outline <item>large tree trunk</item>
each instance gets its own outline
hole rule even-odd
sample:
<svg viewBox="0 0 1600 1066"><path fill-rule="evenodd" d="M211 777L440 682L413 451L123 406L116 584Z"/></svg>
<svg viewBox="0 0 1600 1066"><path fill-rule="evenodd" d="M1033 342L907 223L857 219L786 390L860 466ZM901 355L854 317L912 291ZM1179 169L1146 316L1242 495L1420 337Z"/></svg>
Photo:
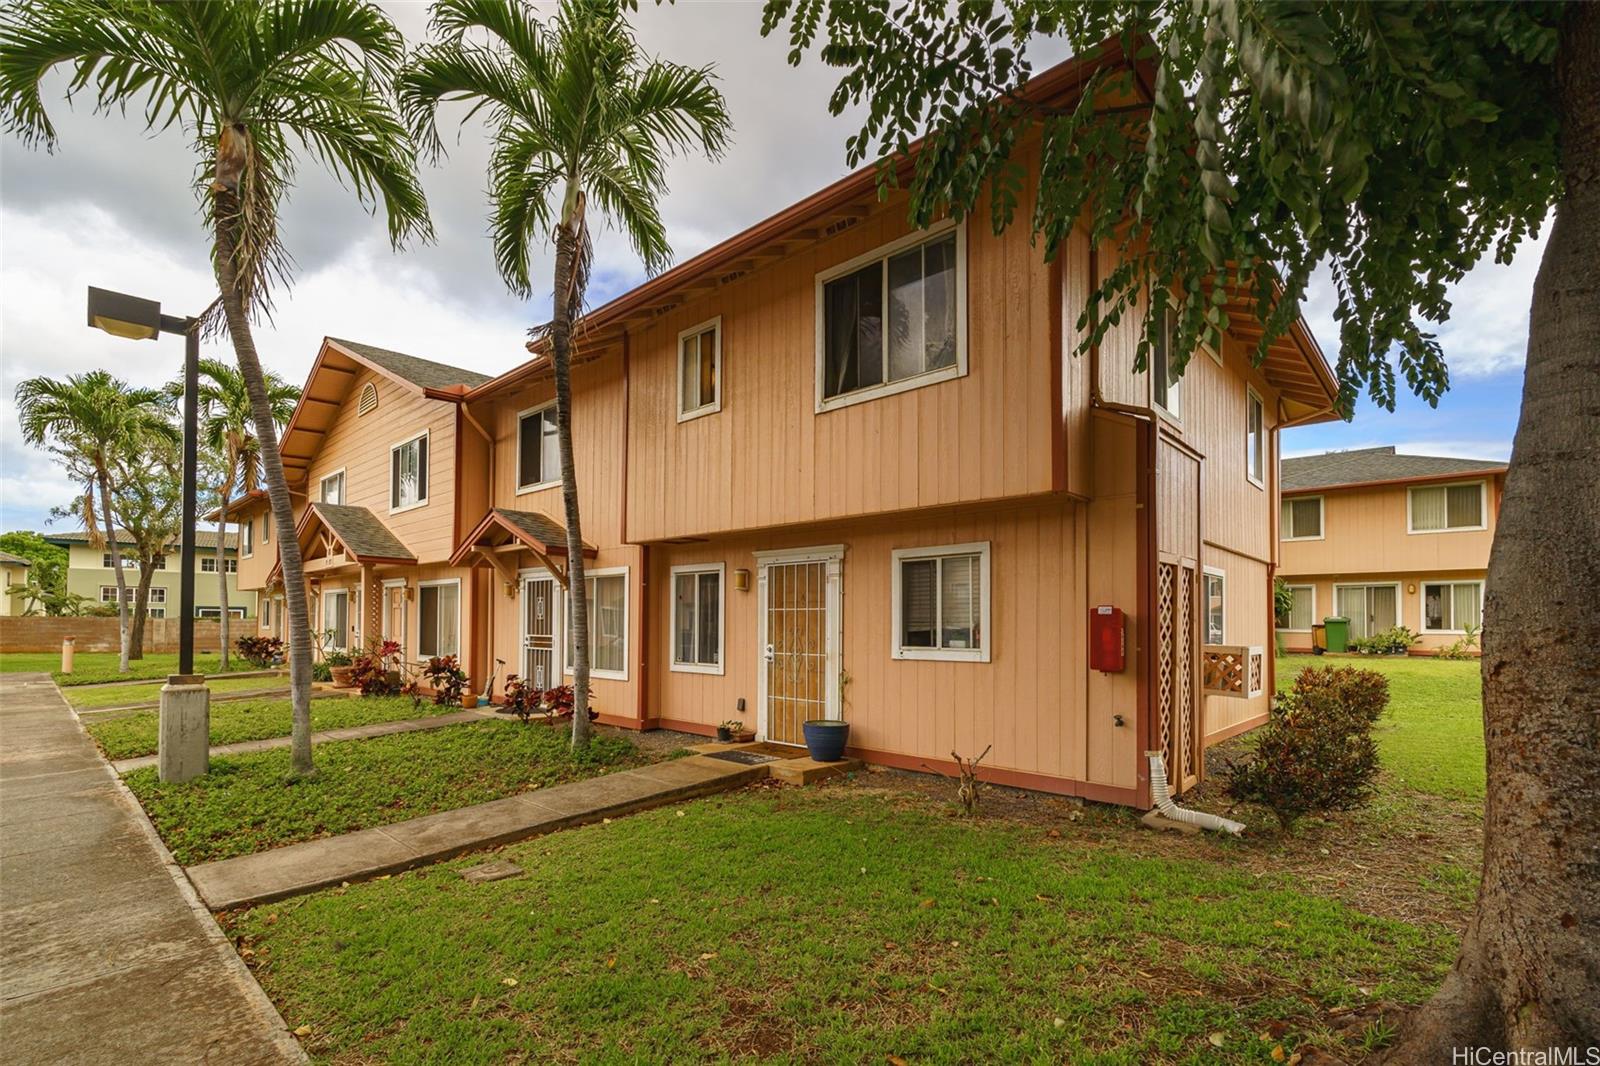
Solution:
<svg viewBox="0 0 1600 1066"><path fill-rule="evenodd" d="M235 262L238 201L234 193L218 190L216 208L217 243L215 265L221 299L241 374L245 379L261 453L261 462L276 530L295 530L292 506L279 451L275 423L244 302ZM302 777L314 774L310 729L311 635L301 553L296 537L279 535L276 539L288 615L288 657L292 707L291 776Z"/></svg>
<svg viewBox="0 0 1600 1066"><path fill-rule="evenodd" d="M119 638L119 673L126 673L129 669L130 635L128 603L126 593L126 586L117 534L114 526L109 475L102 469L98 474L102 503L102 520L106 528L105 534L114 572L118 598Z"/></svg>
<svg viewBox="0 0 1600 1066"><path fill-rule="evenodd" d="M567 545L567 586L573 641L573 715L571 744L575 750L588 747L592 731L588 715L590 680L589 603L587 599L577 480L573 452L570 367L573 308L579 305L582 296L573 289L577 239L570 220L564 219L555 232L556 253L554 303L550 333L557 413Z"/></svg>
<svg viewBox="0 0 1600 1066"><path fill-rule="evenodd" d="M1557 69L1565 188L1535 282L1522 404L1488 576L1482 663L1488 777L1482 879L1477 906L1452 969L1435 997L1410 1020L1389 1062L1448 1063L1452 1047L1475 1046L1502 1050L1589 1047L1600 1037L1600 651L1600 371L1600 4L1576 4L1570 12Z"/></svg>
<svg viewBox="0 0 1600 1066"><path fill-rule="evenodd" d="M129 648L128 657L130 661L143 659L145 634L150 589L153 581L154 565L153 559L141 558L139 580L136 588L130 625Z"/></svg>
<svg viewBox="0 0 1600 1066"><path fill-rule="evenodd" d="M230 634L225 539L231 483L220 488L220 500L217 525L217 540L215 551L220 611L219 619L220 650L219 672L226 673L230 667Z"/></svg>

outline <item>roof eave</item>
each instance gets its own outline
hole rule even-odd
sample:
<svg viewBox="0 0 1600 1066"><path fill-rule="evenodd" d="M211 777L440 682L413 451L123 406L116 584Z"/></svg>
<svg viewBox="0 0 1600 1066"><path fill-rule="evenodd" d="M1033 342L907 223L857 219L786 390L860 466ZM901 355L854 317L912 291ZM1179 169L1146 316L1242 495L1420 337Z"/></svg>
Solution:
<svg viewBox="0 0 1600 1066"><path fill-rule="evenodd" d="M1282 488L1280 494L1285 497L1320 493L1326 491L1374 487L1386 487L1421 483L1469 481L1487 477L1504 475L1508 470L1508 465L1472 470L1467 470L1403 477L1335 483L1291 488L1287 487Z"/></svg>

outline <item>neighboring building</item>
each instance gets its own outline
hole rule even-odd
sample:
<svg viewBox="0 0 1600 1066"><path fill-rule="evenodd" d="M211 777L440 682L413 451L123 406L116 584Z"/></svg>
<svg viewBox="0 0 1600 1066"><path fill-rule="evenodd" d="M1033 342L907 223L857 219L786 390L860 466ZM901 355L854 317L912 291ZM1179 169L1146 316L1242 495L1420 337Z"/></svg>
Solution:
<svg viewBox="0 0 1600 1066"><path fill-rule="evenodd" d="M99 603L116 603L117 594L109 547L93 547L85 531L44 535L45 541L68 549L67 590ZM200 619L220 617L216 556L217 534L215 530L196 530L195 612ZM180 545L175 539L157 563L151 584L147 616L177 618L180 602ZM238 619L256 616L256 592L241 588L237 573L239 562L234 533L227 534L223 564L227 571L229 613ZM130 604L135 594L139 572L132 539L125 531L118 530L120 552Z"/></svg>
<svg viewBox="0 0 1600 1066"><path fill-rule="evenodd" d="M803 719L847 717L855 755L912 769L992 748L984 776L1003 783L1148 806L1147 749L1164 749L1179 788L1199 780L1203 747L1261 723L1268 712L1278 428L1333 417L1337 383L1301 321L1255 366L1248 292L1229 290L1233 328L1219 351L1198 352L1175 382L1161 347L1155 374L1133 370L1139 315L1124 315L1092 356L1074 357L1074 323L1116 246L1093 247L1080 229L1049 264L1023 224L994 237L982 204L967 221L908 231L903 193L880 202L868 167L593 311L575 332L573 419L584 528L595 704L607 724L705 733L736 717L774 743L800 744ZM409 660L457 652L476 687L512 671L547 686L567 677L564 523L549 360L543 351L495 379L331 337L323 343L282 443L316 623L351 648L391 637ZM259 493L235 513L258 547L241 561L241 583L270 593L261 627L282 635L281 586ZM1100 604L1126 611L1125 668L1091 669L1091 611ZM1065 104L1094 64L1112 58L1069 62L1032 79L1028 92ZM1023 188L1016 217L1027 218L1033 192Z"/></svg>
<svg viewBox="0 0 1600 1066"><path fill-rule="evenodd" d="M32 564L28 559L0 550L0 616L22 615L26 609L26 604L22 597L22 593L27 583L27 571Z"/></svg>
<svg viewBox="0 0 1600 1066"><path fill-rule="evenodd" d="M1303 650L1312 646L1311 625L1329 616L1349 617L1352 637L1363 637L1400 624L1420 635L1416 650L1434 651L1459 641L1470 627L1481 627L1484 583L1507 467L1504 462L1397 454L1392 446L1285 459L1282 464L1279 575L1295 592L1295 605L1284 633L1286 648Z"/></svg>

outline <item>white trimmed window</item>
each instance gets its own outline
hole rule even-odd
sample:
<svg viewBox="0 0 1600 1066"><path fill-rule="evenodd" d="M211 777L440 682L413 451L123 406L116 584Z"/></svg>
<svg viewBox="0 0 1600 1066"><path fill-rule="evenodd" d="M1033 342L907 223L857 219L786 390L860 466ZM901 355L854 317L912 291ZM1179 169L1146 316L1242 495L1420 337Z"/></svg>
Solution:
<svg viewBox="0 0 1600 1066"><path fill-rule="evenodd" d="M709 565L686 565L672 568L673 598L672 638L673 646L672 671L723 674L723 591L724 563Z"/></svg>
<svg viewBox="0 0 1600 1066"><path fill-rule="evenodd" d="M1265 456L1265 429L1264 402L1254 389L1247 386L1246 451L1246 472L1248 480L1259 486L1264 486Z"/></svg>
<svg viewBox="0 0 1600 1066"><path fill-rule="evenodd" d="M425 505L428 501L428 472L429 438L427 431L391 447L391 493L390 514Z"/></svg>
<svg viewBox="0 0 1600 1066"><path fill-rule="evenodd" d="M418 625L419 629L418 654L424 657L441 657L460 654L460 585L459 578L434 582L420 582L418 590Z"/></svg>
<svg viewBox="0 0 1600 1066"><path fill-rule="evenodd" d="M133 568L137 567L138 563L137 559L125 554L121 556L121 563L124 568ZM113 561L111 553L105 552L102 557L102 567L108 569L113 569Z"/></svg>
<svg viewBox="0 0 1600 1066"><path fill-rule="evenodd" d="M266 543L270 541L271 537L272 523L272 512L269 510L263 512L262 519L262 533L261 537L262 543Z"/></svg>
<svg viewBox="0 0 1600 1066"><path fill-rule="evenodd" d="M217 573L217 561L215 555L205 555L200 557L200 571L206 573ZM237 573L237 559L229 557L224 560L226 573Z"/></svg>
<svg viewBox="0 0 1600 1066"><path fill-rule="evenodd" d="M1486 481L1478 481L1469 483L1411 487L1408 492L1408 532L1413 533L1476 530L1486 529Z"/></svg>
<svg viewBox="0 0 1600 1066"><path fill-rule="evenodd" d="M220 607L214 606L196 606L194 616L198 619L220 619L221 613ZM246 609L242 607L229 607L229 617L242 619L246 617Z"/></svg>
<svg viewBox="0 0 1600 1066"><path fill-rule="evenodd" d="M901 239L816 275L817 354L817 411L825 410L966 374L966 281L964 225L948 222Z"/></svg>
<svg viewBox="0 0 1600 1066"><path fill-rule="evenodd" d="M105 603L117 603L117 587L114 585L107 586L103 584L100 588L100 602ZM129 602L133 602L134 588L128 588L124 598Z"/></svg>
<svg viewBox="0 0 1600 1066"><path fill-rule="evenodd" d="M1289 589L1293 597L1293 603L1289 611L1285 625L1280 627L1286 631L1309 632L1315 621L1315 587L1311 585L1290 585Z"/></svg>
<svg viewBox="0 0 1600 1066"><path fill-rule="evenodd" d="M1286 498L1282 500L1280 516L1280 538L1285 541L1323 539L1323 497L1318 496Z"/></svg>
<svg viewBox="0 0 1600 1066"><path fill-rule="evenodd" d="M1422 624L1423 632L1464 633L1468 626L1482 627L1483 581L1463 582L1430 582L1423 585Z"/></svg>
<svg viewBox="0 0 1600 1066"><path fill-rule="evenodd" d="M604 570L586 574L585 581L588 597L590 661L592 675L624 681L627 676L627 658L628 592L626 567L614 570ZM575 647L571 619L571 598L568 596L567 627L567 673L571 673Z"/></svg>
<svg viewBox="0 0 1600 1066"><path fill-rule="evenodd" d="M990 662L990 544L986 542L892 551L893 658Z"/></svg>
<svg viewBox="0 0 1600 1066"><path fill-rule="evenodd" d="M552 402L519 414L517 477L518 491L529 491L557 484L561 481L561 465L556 406Z"/></svg>
<svg viewBox="0 0 1600 1066"><path fill-rule="evenodd" d="M679 357L679 422L720 411L721 352L722 336L720 316L681 332L678 337Z"/></svg>
<svg viewBox="0 0 1600 1066"><path fill-rule="evenodd" d="M345 501L345 469L340 469L320 479L319 488L319 502L337 505L343 505Z"/></svg>
<svg viewBox="0 0 1600 1066"><path fill-rule="evenodd" d="M1153 403L1174 419L1181 418L1181 378L1174 364L1173 327L1165 306L1156 309L1150 324L1149 372Z"/></svg>
<svg viewBox="0 0 1600 1066"><path fill-rule="evenodd" d="M349 606L349 593L347 589L328 589L323 591L322 604L322 628L329 633L329 650L347 651L350 645Z"/></svg>
<svg viewBox="0 0 1600 1066"><path fill-rule="evenodd" d="M244 557L252 557L254 549L254 519L249 519L241 524L241 551Z"/></svg>
<svg viewBox="0 0 1600 1066"><path fill-rule="evenodd" d="M1207 568L1203 575L1205 644L1221 644L1225 642L1225 588L1226 580L1225 573L1219 569Z"/></svg>

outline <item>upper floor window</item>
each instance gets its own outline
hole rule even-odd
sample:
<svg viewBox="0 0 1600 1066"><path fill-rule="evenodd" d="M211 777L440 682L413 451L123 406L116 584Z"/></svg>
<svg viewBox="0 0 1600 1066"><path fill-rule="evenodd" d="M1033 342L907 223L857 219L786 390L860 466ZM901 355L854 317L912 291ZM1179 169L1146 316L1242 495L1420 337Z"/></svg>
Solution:
<svg viewBox="0 0 1600 1066"><path fill-rule="evenodd" d="M892 552L893 659L947 659L989 662L991 652L989 638L989 546L988 542L896 551Z"/></svg>
<svg viewBox="0 0 1600 1066"><path fill-rule="evenodd" d="M560 455L556 408L553 402L522 413L519 417L519 433L517 471L518 491L548 486L561 481Z"/></svg>
<svg viewBox="0 0 1600 1066"><path fill-rule="evenodd" d="M319 502L336 505L342 505L345 501L345 471L341 469L324 477L320 480L319 493Z"/></svg>
<svg viewBox="0 0 1600 1066"><path fill-rule="evenodd" d="M817 275L818 411L965 374L965 308L966 295L964 227L948 222L933 232L915 234Z"/></svg>
<svg viewBox="0 0 1600 1066"><path fill-rule="evenodd" d="M166 555L157 555L152 562L152 568L155 570L166 570Z"/></svg>
<svg viewBox="0 0 1600 1066"><path fill-rule="evenodd" d="M241 525L241 553L247 557L253 555L254 543L254 518L244 521Z"/></svg>
<svg viewBox="0 0 1600 1066"><path fill-rule="evenodd" d="M200 571L207 573L215 573L217 569L217 559L213 554L200 557ZM237 560L233 558L225 558L225 573L237 573Z"/></svg>
<svg viewBox="0 0 1600 1066"><path fill-rule="evenodd" d="M269 542L271 538L272 520L272 512L268 510L263 512L262 517L262 528L261 539L263 543Z"/></svg>
<svg viewBox="0 0 1600 1066"><path fill-rule="evenodd" d="M124 568L137 567L137 559L125 554L121 556L121 563ZM113 568L113 559L110 552L105 552L102 556L102 567L109 569Z"/></svg>
<svg viewBox="0 0 1600 1066"><path fill-rule="evenodd" d="M1174 418L1181 417L1181 378L1174 366L1173 339L1173 328L1166 306L1158 307L1150 323L1150 337L1151 343L1149 355L1150 378L1152 383L1152 398L1155 404Z"/></svg>
<svg viewBox="0 0 1600 1066"><path fill-rule="evenodd" d="M679 333L679 422L720 410L721 321L719 317Z"/></svg>
<svg viewBox="0 0 1600 1066"><path fill-rule="evenodd" d="M1280 535L1282 540L1306 540L1323 538L1323 496L1286 498L1281 502Z"/></svg>
<svg viewBox="0 0 1600 1066"><path fill-rule="evenodd" d="M424 433L391 447L391 513L424 505L428 499L428 433Z"/></svg>
<svg viewBox="0 0 1600 1066"><path fill-rule="evenodd" d="M1486 481L1460 484L1414 487L1408 490L1409 533L1463 530L1480 530L1486 528L1485 514Z"/></svg>
<svg viewBox="0 0 1600 1066"><path fill-rule="evenodd" d="M1265 441L1264 401L1252 388L1247 388L1246 448L1247 478L1257 485L1264 485Z"/></svg>

